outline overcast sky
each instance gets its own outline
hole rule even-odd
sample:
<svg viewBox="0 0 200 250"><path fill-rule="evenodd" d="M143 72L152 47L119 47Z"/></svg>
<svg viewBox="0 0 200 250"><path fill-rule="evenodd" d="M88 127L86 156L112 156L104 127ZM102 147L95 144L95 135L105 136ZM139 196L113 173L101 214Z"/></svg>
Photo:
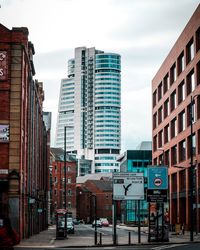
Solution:
<svg viewBox="0 0 200 250"><path fill-rule="evenodd" d="M35 78L44 83L45 97L44 110L52 112L52 146L54 146L55 133L60 85L61 79L67 77L67 61L74 56L74 48L82 46L91 47L95 47L106 52L115 52L121 54L122 66L122 151L129 149L134 149L141 141L150 140L152 136L151 131L151 81L170 50L199 4L199 0L0 0L0 22L9 29L13 27L27 27L29 30L29 39L34 45L36 53L34 57L34 62L36 70L36 74Z"/></svg>

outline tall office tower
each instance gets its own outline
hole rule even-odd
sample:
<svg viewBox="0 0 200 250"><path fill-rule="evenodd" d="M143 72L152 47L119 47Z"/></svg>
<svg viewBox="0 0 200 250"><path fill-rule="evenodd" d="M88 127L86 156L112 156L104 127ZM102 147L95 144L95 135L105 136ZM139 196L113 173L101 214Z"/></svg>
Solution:
<svg viewBox="0 0 200 250"><path fill-rule="evenodd" d="M61 80L61 85L56 136L56 147L64 147L64 126L66 126L66 148L68 152L73 152L77 153L77 157L92 160L92 172L107 172L118 171L119 167L116 158L120 154L121 140L121 64L120 55L112 53L105 53L94 48L79 47L75 49L75 58L68 61L68 78Z"/></svg>

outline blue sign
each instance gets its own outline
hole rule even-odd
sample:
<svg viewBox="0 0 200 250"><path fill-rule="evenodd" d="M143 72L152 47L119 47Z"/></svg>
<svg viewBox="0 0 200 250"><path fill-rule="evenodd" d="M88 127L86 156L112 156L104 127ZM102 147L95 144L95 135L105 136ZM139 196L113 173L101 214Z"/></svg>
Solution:
<svg viewBox="0 0 200 250"><path fill-rule="evenodd" d="M148 167L147 170L148 188L149 189L158 189L156 190L164 189L168 189L168 168L165 166L151 166L153 167Z"/></svg>

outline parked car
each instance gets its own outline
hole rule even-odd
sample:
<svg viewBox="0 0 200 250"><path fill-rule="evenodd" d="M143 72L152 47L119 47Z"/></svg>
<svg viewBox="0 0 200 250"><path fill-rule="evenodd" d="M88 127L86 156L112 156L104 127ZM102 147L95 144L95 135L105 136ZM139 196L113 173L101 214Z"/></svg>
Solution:
<svg viewBox="0 0 200 250"><path fill-rule="evenodd" d="M100 220L96 220L96 226L98 227L102 227L101 221ZM92 224L92 227L95 227L95 219Z"/></svg>
<svg viewBox="0 0 200 250"><path fill-rule="evenodd" d="M74 226L73 222L67 222L67 233L71 234L69 233L74 234L74 230L75 232L74 227Z"/></svg>
<svg viewBox="0 0 200 250"><path fill-rule="evenodd" d="M107 227L109 226L109 222L108 222L107 218L100 218L101 225Z"/></svg>

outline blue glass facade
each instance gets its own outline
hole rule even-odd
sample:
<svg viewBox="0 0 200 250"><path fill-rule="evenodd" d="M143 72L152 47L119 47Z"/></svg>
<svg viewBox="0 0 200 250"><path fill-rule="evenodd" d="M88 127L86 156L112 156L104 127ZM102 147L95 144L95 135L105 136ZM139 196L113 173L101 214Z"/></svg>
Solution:
<svg viewBox="0 0 200 250"><path fill-rule="evenodd" d="M140 219L141 221L145 221L148 216L148 204L146 201L147 178L147 165L151 165L152 157L152 151L150 150L129 150L125 152L124 156L120 162L120 171L123 172L130 172L143 173L144 175L145 200L140 202ZM125 211L122 212L125 213L125 222L128 223L137 223L138 219L137 215L138 213L138 208L137 201L133 201L129 200L131 201L127 201L125 207Z"/></svg>

